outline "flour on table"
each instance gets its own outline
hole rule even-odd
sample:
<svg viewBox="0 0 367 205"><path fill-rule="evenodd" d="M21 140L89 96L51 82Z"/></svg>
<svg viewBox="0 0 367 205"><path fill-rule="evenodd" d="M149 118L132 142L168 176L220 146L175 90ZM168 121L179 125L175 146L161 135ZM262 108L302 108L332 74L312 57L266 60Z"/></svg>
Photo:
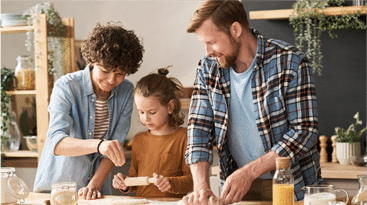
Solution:
<svg viewBox="0 0 367 205"><path fill-rule="evenodd" d="M145 199L137 199L117 197L118 198L113 198L101 199L93 201L89 201L92 202L89 204L97 205L101 204L106 205L104 204L119 205L135 205L144 204L148 204L152 201Z"/></svg>

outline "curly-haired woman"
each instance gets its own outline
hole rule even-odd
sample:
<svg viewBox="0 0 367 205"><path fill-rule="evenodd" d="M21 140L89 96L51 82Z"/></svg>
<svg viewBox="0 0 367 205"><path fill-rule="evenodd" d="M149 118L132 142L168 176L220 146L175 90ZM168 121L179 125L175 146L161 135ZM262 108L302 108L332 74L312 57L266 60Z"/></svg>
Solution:
<svg viewBox="0 0 367 205"><path fill-rule="evenodd" d="M45 144L39 163L35 180L34 192L50 193L53 182L75 182L79 191L79 196L85 199L95 199L105 195L112 194L110 172L114 166L121 166L126 162L121 144L125 138L130 128L133 105L133 98L134 88L132 83L124 78L127 75L135 73L141 65L144 49L138 38L133 31L126 30L117 24L110 23L106 25L97 24L86 41L82 45L82 55L89 65L83 70L65 75L55 82L48 109L50 116L49 127Z"/></svg>

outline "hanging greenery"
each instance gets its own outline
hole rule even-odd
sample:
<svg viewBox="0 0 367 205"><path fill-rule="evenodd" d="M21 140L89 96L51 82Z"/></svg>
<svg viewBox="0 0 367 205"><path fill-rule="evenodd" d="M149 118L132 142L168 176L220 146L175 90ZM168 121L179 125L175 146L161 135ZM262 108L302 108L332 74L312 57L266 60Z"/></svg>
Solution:
<svg viewBox="0 0 367 205"><path fill-rule="evenodd" d="M11 101L11 97L10 95L6 93L6 91L10 91L13 84L13 81L15 81L15 75L13 70L5 67L2 67L1 72L1 123L1 142L3 143L7 141L9 137L4 135L8 129L8 128L10 121L10 110L8 106L9 102Z"/></svg>
<svg viewBox="0 0 367 205"><path fill-rule="evenodd" d="M65 33L65 27L62 23L61 17L59 15L56 11L52 3L48 2L43 2L45 3L38 4L26 10L23 14L24 16L28 16L28 26L32 25L34 20L38 21L37 18L39 14L46 14L46 19L48 26L47 32L48 36L47 38L48 44L48 72L53 75L56 71L55 67L57 63L61 68L63 67L62 63L63 49L64 38L62 37ZM27 37L25 45L30 52L33 44L32 41L32 34L31 30L27 32Z"/></svg>
<svg viewBox="0 0 367 205"><path fill-rule="evenodd" d="M296 13L291 16L289 20L294 29L295 43L298 48L305 53L310 60L314 72L321 76L323 67L322 62L323 55L322 57L321 47L322 43L320 39L322 32L326 31L332 39L338 36L332 32L335 30L340 29L360 29L365 30L366 26L364 22L359 19L362 9L352 14L344 14L340 16L325 16L324 12L325 8L332 6L341 7L344 5L344 1L316 0L298 0L292 5L293 9Z"/></svg>

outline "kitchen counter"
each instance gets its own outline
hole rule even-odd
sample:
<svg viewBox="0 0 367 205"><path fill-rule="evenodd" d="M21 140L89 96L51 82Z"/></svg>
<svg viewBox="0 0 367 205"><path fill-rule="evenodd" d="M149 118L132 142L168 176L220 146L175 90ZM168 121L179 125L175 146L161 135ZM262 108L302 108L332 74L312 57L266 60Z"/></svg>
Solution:
<svg viewBox="0 0 367 205"><path fill-rule="evenodd" d="M24 203L15 203L18 205L41 205L45 204L45 200L50 200L50 194L36 193L30 193L28 197L26 198ZM122 199L122 198L127 199L138 199L137 197L121 196L105 196L101 199L93 200L79 200L78 203L80 205L101 204L101 202L106 202L106 200L111 199L117 198ZM168 204L172 205L177 203L176 202L180 199L172 198L161 198L157 199L148 199L151 200L151 204L162 204L160 205ZM270 205L273 203L271 202L264 202L246 201L242 201L244 202L236 203L238 205ZM303 205L303 201L299 201L301 202L296 202L295 205ZM118 203L122 205L124 204L122 203Z"/></svg>

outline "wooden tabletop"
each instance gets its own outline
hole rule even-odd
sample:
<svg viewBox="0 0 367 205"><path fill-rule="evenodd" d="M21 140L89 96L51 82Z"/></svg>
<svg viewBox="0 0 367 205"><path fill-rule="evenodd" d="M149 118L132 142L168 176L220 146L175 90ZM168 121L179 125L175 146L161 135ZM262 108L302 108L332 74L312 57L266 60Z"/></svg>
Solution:
<svg viewBox="0 0 367 205"><path fill-rule="evenodd" d="M50 194L38 193L29 193L29 196L26 198L24 203L15 203L18 205L45 205L45 201L50 199ZM140 199L136 197L126 196L104 196L100 199L94 200L83 200L81 198L78 202L79 205L83 205L100 204L106 201L106 199L122 198L131 199ZM167 204L171 205L175 204L180 200L176 198L157 198L153 199L147 199L151 201L151 204L158 204L157 202L162 205ZM272 205L272 202L266 202L245 201L241 202L235 204L237 205ZM303 205L303 201L299 201L301 202L296 202L295 205Z"/></svg>

